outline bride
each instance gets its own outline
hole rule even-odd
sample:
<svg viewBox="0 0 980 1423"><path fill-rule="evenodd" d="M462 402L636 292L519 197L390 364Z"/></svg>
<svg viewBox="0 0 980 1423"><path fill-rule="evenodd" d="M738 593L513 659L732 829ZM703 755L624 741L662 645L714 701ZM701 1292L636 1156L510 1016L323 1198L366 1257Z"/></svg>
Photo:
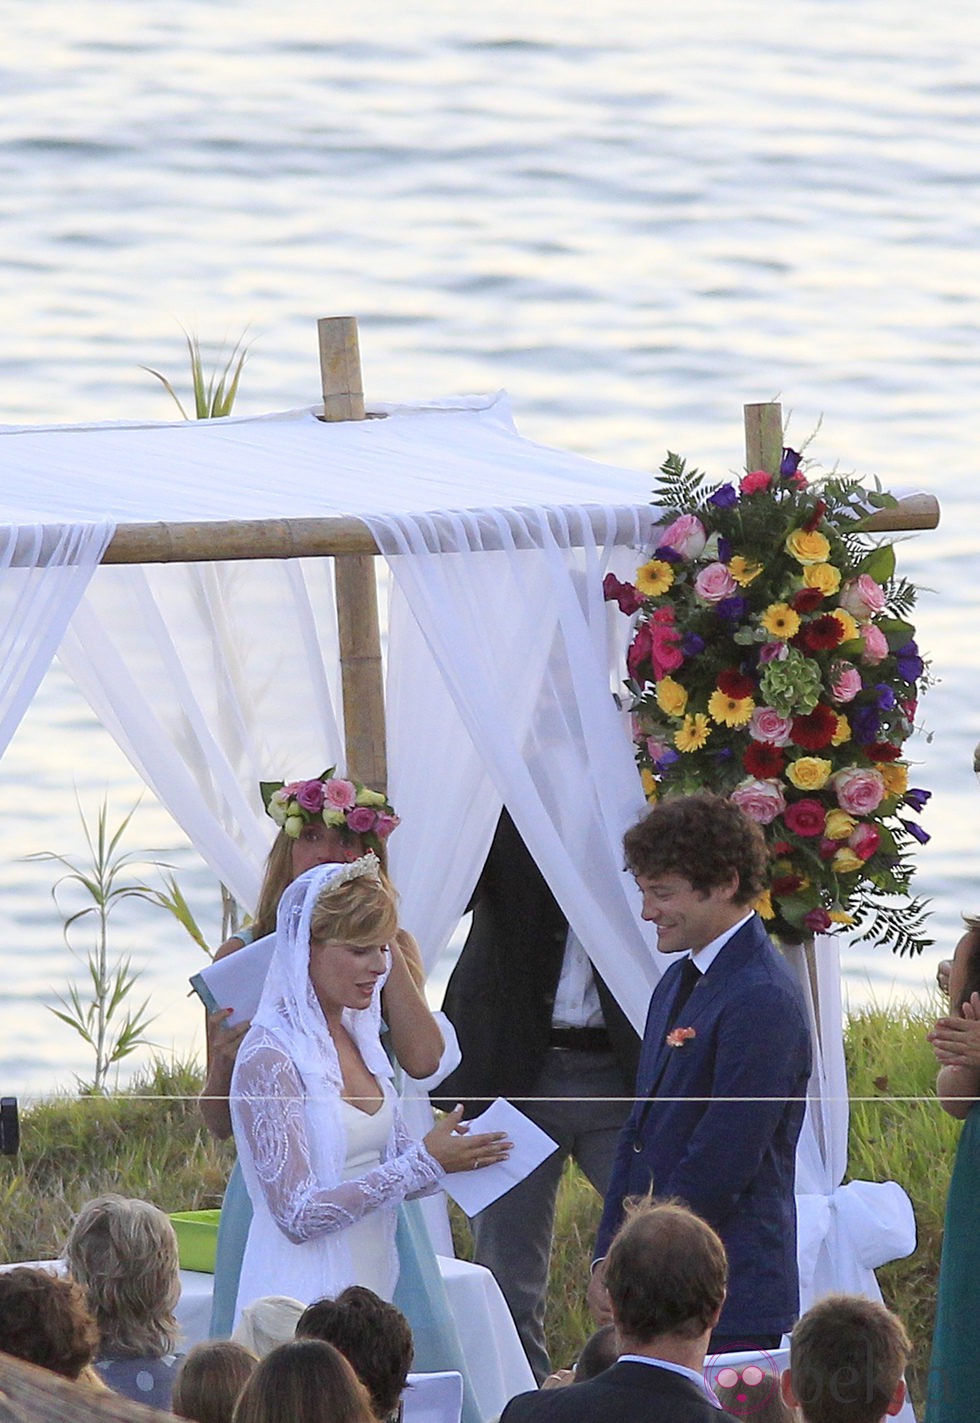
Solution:
<svg viewBox="0 0 980 1423"><path fill-rule="evenodd" d="M460 1124L462 1107L448 1114L418 1143L406 1133L391 1082L391 1067L380 1041L380 991L391 961L386 945L398 930L394 895L381 883L377 858L370 853L350 864L319 866L299 876L283 893L277 915L276 944L260 1004L237 1056L230 1092L234 1135L254 1213L243 1262L235 1314L273 1288L308 1303L358 1283L391 1300L398 1273L395 1237L397 1207L403 1200L437 1191L444 1175L505 1160L511 1146L502 1133L470 1134Z"/></svg>

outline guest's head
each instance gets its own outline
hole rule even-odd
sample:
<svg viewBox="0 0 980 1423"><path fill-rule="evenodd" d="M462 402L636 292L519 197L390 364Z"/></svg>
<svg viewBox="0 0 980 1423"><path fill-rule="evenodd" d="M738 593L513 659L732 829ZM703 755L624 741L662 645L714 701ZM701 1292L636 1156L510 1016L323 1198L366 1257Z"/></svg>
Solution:
<svg viewBox="0 0 980 1423"><path fill-rule="evenodd" d="M618 1339L614 1325L608 1324L595 1331L585 1343L576 1361L574 1370L576 1383L587 1382L610 1367L617 1361L620 1352Z"/></svg>
<svg viewBox="0 0 980 1423"><path fill-rule="evenodd" d="M99 1341L98 1328L88 1306L83 1288L75 1282L41 1269L18 1267L0 1273L0 1352L36 1365L70 1380L76 1380L95 1358Z"/></svg>
<svg viewBox="0 0 980 1423"><path fill-rule="evenodd" d="M257 1299L244 1308L232 1333L232 1339L258 1358L262 1358L274 1348L291 1340L294 1336L297 1322L302 1315L305 1307L302 1302L291 1297L279 1295L271 1295Z"/></svg>
<svg viewBox="0 0 980 1423"><path fill-rule="evenodd" d="M367 1391L343 1355L331 1345L317 1339L297 1339L275 1349L259 1362L240 1395L234 1414L234 1423L374 1423Z"/></svg>
<svg viewBox="0 0 980 1423"><path fill-rule="evenodd" d="M174 1414L197 1423L231 1423L237 1399L258 1363L255 1355L241 1345L230 1340L204 1342L191 1349L181 1362L174 1380L171 1407Z"/></svg>
<svg viewBox="0 0 980 1423"><path fill-rule="evenodd" d="M162 1357L174 1350L179 1330L173 1313L180 1294L177 1239L169 1218L152 1203L109 1194L86 1204L75 1219L65 1248L70 1274L83 1286L100 1334L99 1354L114 1357Z"/></svg>
<svg viewBox="0 0 980 1423"><path fill-rule="evenodd" d="M627 1218L614 1239L605 1262L605 1280L621 1350L625 1353L647 1350L656 1340L671 1339L703 1350L722 1309L727 1287L727 1260L722 1242L709 1225L680 1204L644 1199L629 1206Z"/></svg>
<svg viewBox="0 0 980 1423"><path fill-rule="evenodd" d="M905 1398L904 1372L910 1353L910 1342L901 1321L881 1304L859 1296L830 1295L811 1308L795 1325L791 1334L790 1367L783 1374L783 1390L786 1401L799 1407L805 1423L877 1423L900 1412Z"/></svg>
<svg viewBox="0 0 980 1423"><path fill-rule="evenodd" d="M396 1414L413 1358L413 1342L410 1326L402 1312L364 1286L347 1287L336 1299L323 1299L308 1306L296 1326L296 1336L319 1339L331 1344L345 1356L368 1391L374 1416L381 1423Z"/></svg>
<svg viewBox="0 0 980 1423"><path fill-rule="evenodd" d="M766 1368L756 1364L739 1367L726 1366L720 1370L713 1383L714 1392L725 1410L737 1418L749 1420L753 1423L796 1423L799 1414L782 1397L780 1376L772 1367Z"/></svg>

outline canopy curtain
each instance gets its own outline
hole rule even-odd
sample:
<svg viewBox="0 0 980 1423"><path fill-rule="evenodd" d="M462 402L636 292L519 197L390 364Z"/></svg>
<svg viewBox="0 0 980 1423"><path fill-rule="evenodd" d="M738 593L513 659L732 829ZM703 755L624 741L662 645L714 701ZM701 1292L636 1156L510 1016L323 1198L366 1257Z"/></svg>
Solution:
<svg viewBox="0 0 980 1423"><path fill-rule="evenodd" d="M313 777L343 757L343 738L335 712L338 657L331 563L330 559L102 568L75 615L60 650L62 661L108 730L220 880L246 910L253 911L274 827L265 815L258 792L259 781Z"/></svg>
<svg viewBox="0 0 980 1423"><path fill-rule="evenodd" d="M406 924L424 926L427 955L439 954L463 910L484 858L501 804L505 803L576 933L633 1022L641 1031L650 992L658 976L649 930L640 922L638 895L622 864L621 834L643 809L625 719L611 696L609 614L601 593L602 577L617 542L643 542L646 514L640 509L624 532L622 510L592 516L606 531L599 539L583 510L530 510L367 518L391 570L394 585L389 656L389 728L392 797L407 825L392 841L393 872L402 896Z"/></svg>
<svg viewBox="0 0 980 1423"><path fill-rule="evenodd" d="M68 623L97 568L115 529L111 520L59 525L28 524L0 527L0 756L6 749L55 654Z"/></svg>

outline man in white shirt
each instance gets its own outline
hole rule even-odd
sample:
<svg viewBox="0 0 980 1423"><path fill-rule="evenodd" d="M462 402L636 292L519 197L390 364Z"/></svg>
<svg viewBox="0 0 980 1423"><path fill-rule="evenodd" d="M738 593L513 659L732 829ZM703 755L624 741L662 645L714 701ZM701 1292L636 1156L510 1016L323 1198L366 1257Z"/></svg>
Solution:
<svg viewBox="0 0 980 1423"><path fill-rule="evenodd" d="M727 1266L722 1242L709 1226L678 1204L644 1201L628 1217L611 1245L604 1272L621 1353L615 1364L586 1383L516 1396L505 1408L500 1423L633 1423L732 1423L732 1416L721 1409L704 1383L702 1371L707 1344L726 1297Z"/></svg>

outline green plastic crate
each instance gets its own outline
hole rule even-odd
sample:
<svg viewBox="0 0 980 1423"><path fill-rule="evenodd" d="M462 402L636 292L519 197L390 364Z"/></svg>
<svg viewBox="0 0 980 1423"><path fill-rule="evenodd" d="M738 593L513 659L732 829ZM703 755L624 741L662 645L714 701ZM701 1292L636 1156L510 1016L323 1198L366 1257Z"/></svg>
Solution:
<svg viewBox="0 0 980 1423"><path fill-rule="evenodd" d="M180 1269L214 1274L216 1251L220 1209L172 1213L169 1217L177 1235Z"/></svg>

